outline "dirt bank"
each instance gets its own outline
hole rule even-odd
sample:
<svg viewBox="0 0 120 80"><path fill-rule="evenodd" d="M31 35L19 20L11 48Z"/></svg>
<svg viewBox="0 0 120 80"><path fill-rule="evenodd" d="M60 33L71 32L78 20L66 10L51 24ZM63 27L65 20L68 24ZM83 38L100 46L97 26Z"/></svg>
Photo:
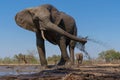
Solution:
<svg viewBox="0 0 120 80"><path fill-rule="evenodd" d="M0 78L0 80L120 80L120 66L119 64L115 65L117 64L100 64L96 65L90 65L88 66L82 65L78 67L74 66L70 68L60 67L48 68L44 70L39 71L39 72L37 71L33 73L21 74L15 75L9 74L11 75L2 75ZM36 66L35 64L34 68L33 67L33 65L32 68L30 68L28 70L30 69L30 72L31 71L35 71L33 70L31 70L32 69L37 69L37 70L40 69L40 66ZM19 66L22 71L23 68L26 69L26 67L30 67L31 67L32 66L20 66ZM9 66L12 70L13 68L11 67L17 68L16 67L18 66ZM4 67L8 68L5 66L4 66Z"/></svg>

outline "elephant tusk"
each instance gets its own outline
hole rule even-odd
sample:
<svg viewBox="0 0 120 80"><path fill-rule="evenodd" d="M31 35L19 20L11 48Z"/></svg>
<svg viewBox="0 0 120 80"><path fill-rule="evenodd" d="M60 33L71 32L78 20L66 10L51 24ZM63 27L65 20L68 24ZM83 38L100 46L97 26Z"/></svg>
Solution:
<svg viewBox="0 0 120 80"><path fill-rule="evenodd" d="M46 39L44 35L44 31L42 30L41 30L42 37L45 41Z"/></svg>

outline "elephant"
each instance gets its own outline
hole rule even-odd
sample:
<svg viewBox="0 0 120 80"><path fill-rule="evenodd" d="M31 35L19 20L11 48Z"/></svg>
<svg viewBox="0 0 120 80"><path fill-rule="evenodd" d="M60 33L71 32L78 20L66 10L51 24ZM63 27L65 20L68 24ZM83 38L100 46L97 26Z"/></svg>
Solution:
<svg viewBox="0 0 120 80"><path fill-rule="evenodd" d="M43 5L30 8L27 8L17 13L16 12L15 20L17 25L21 27L30 31L31 31L35 32L36 36L36 44L40 59L41 66L47 66L48 64L46 59L45 44L44 46L45 40L47 40L53 44L59 46L61 53L61 58L59 62L58 61L58 65L63 65L67 63L68 62L74 63L74 50L76 42L79 42L83 44L84 46L87 41L85 38L80 38L76 37L77 35L77 29L76 24L74 18L69 15L65 13L60 11L52 5L50 4L43 4ZM67 48L69 45L70 57L69 56L67 52Z"/></svg>
<svg viewBox="0 0 120 80"><path fill-rule="evenodd" d="M83 54L81 53L77 53L76 56L77 64L79 64L77 65L82 64L83 58Z"/></svg>

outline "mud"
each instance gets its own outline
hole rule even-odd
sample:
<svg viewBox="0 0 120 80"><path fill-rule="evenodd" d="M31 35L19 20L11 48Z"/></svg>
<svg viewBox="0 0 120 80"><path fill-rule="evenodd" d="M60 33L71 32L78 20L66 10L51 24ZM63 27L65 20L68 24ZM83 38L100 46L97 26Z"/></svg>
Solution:
<svg viewBox="0 0 120 80"><path fill-rule="evenodd" d="M22 65L16 66L11 65L7 66L8 65L4 66L0 66L1 69L2 67L3 68L2 70L0 69L0 74L1 74L1 72L5 72L7 73L11 71L16 71L14 74L14 72L10 74L9 74L0 75L0 76L0 80L120 80L120 64L99 64L95 65L88 65L90 66L84 65L67 67L64 66L60 67L55 66L54 68L53 66L45 69L43 71L43 68L38 65Z"/></svg>

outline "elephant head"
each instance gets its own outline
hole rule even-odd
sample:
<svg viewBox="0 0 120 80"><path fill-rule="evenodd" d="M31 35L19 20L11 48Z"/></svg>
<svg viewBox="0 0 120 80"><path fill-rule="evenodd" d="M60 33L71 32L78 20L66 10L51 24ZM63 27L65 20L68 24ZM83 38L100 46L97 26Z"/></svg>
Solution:
<svg viewBox="0 0 120 80"><path fill-rule="evenodd" d="M31 13L30 14L29 10L25 9L27 10L24 10L16 14L18 15L15 16L15 20L16 22L19 26L28 30L36 32L37 30L35 25L33 21L33 17Z"/></svg>
<svg viewBox="0 0 120 80"><path fill-rule="evenodd" d="M15 19L16 23L23 28L24 28L31 31L35 32L43 30L51 30L56 32L69 38L74 40L78 42L85 43L87 42L87 40L83 38L78 38L75 36L70 34L59 27L58 28L58 24L62 21L62 19L59 14L60 13L56 8L51 5L45 4L47 5L38 6L40 7L29 8L22 11L16 14Z"/></svg>

